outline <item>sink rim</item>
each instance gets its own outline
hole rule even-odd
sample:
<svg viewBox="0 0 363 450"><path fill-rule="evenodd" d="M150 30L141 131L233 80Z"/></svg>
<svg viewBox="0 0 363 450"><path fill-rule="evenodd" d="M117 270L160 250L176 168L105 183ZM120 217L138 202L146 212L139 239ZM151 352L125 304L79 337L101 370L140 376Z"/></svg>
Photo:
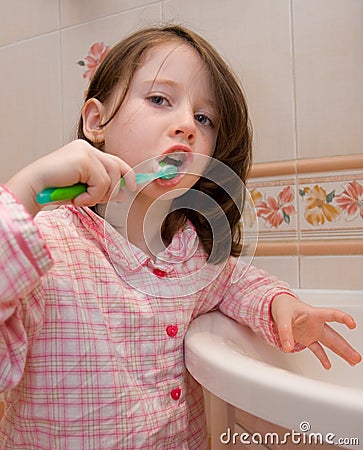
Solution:
<svg viewBox="0 0 363 450"><path fill-rule="evenodd" d="M185 339L185 361L187 369L204 387L218 397L231 404L263 419L300 432L299 424L304 421L310 421L313 432L333 433L340 437L358 437L363 443L363 431L359 432L359 426L363 421L363 389L335 384L331 382L312 379L284 368L277 367L267 362L262 362L242 353L230 351L229 358L226 357L228 342L220 332L214 335L207 331L211 326L212 321L217 322L220 330L223 326L234 327L251 331L216 310L199 317L193 321ZM299 294L311 294L331 296L333 292L337 296L346 295L352 299L357 294L363 299L363 291L299 290L295 290ZM334 414L326 421L321 420L321 416L334 409ZM291 411L291 400L296 402L293 413L289 414L283 413L284 408ZM231 387L237 383L241 384L241 389L237 390ZM350 305L349 300L343 304ZM339 411L335 411L338 405Z"/></svg>

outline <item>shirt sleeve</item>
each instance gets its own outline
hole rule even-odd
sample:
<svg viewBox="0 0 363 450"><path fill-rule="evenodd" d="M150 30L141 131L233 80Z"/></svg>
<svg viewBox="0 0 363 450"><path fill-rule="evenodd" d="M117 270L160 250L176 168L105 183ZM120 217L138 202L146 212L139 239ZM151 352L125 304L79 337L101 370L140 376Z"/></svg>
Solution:
<svg viewBox="0 0 363 450"><path fill-rule="evenodd" d="M52 264L51 256L41 236L35 223L25 209L5 187L0 186L0 298L0 392L8 389L17 384L21 378L26 358L28 339L32 332L32 327L39 323L41 305L34 301L34 297L30 294L39 284L40 278Z"/></svg>
<svg viewBox="0 0 363 450"><path fill-rule="evenodd" d="M213 285L214 294L215 298L220 297L218 305L219 310L227 316L249 327L257 334L264 338L266 341L280 349L282 348L278 333L277 327L272 318L270 310L272 302L276 295L285 293L295 298L297 298L287 283L281 281L276 277L266 272L251 265L246 265L242 262L237 262L237 258L230 257L221 275ZM305 348L297 343L293 351L298 351Z"/></svg>

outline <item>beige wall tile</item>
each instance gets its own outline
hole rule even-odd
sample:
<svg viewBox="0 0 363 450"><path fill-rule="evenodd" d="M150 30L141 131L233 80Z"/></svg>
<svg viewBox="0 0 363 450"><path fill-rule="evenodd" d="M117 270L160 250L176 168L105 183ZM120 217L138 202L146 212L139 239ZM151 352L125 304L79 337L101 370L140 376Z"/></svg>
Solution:
<svg viewBox="0 0 363 450"><path fill-rule="evenodd" d="M88 85L88 80L83 78L83 69L76 63L80 60L86 57L91 46L97 42L102 42L106 45L112 46L119 41L127 34L141 26L154 24L160 22L160 14L159 5L152 5L147 7L137 9L123 13L117 14L63 30L62 35L62 84L64 124L64 141L68 142L73 135L74 127L79 115L79 112L83 102L83 94Z"/></svg>
<svg viewBox="0 0 363 450"><path fill-rule="evenodd" d="M363 33L363 2L359 0L294 0L293 5L296 84L298 152L300 158L356 153L363 152L363 110L362 106L363 96L363 55L362 51Z"/></svg>
<svg viewBox="0 0 363 450"><path fill-rule="evenodd" d="M0 7L1 11L0 16L0 46L6 45L10 43L26 39L34 36L38 36L42 34L57 30L59 26L59 5L57 0L34 0L30 1L26 0L16 0L6 1L2 0Z"/></svg>
<svg viewBox="0 0 363 450"><path fill-rule="evenodd" d="M2 64L2 69L0 73L0 112L1 122L0 145L0 182L4 182L13 174L25 165L48 152L62 145L61 128L61 109L59 33L55 32L38 38L31 39L9 46L0 48L0 57Z"/></svg>
<svg viewBox="0 0 363 450"><path fill-rule="evenodd" d="M253 260L253 265L268 272L269 274L277 276L281 280L286 282L293 288L299 288L299 262L297 256L276 256L270 257L260 256L256 256Z"/></svg>
<svg viewBox="0 0 363 450"><path fill-rule="evenodd" d="M363 279L362 274L363 260L363 256L348 256L328 256L324 257L314 256L305 256L300 257L301 282L301 288L308 289L312 288L323 289L363 289Z"/></svg>
<svg viewBox="0 0 363 450"><path fill-rule="evenodd" d="M150 0L109 0L101 2L98 0L60 0L61 6L61 26L66 27L99 18L109 15L118 13L148 5L162 3Z"/></svg>
<svg viewBox="0 0 363 450"><path fill-rule="evenodd" d="M227 0L222 2L218 0L210 0L205 8L205 3L192 0L168 0L163 5L163 20L181 22L208 38L231 64L242 81L246 92L251 114L255 138L255 161L274 161L295 158L294 145L293 82L292 71L291 40L289 0L274 2L267 0Z"/></svg>

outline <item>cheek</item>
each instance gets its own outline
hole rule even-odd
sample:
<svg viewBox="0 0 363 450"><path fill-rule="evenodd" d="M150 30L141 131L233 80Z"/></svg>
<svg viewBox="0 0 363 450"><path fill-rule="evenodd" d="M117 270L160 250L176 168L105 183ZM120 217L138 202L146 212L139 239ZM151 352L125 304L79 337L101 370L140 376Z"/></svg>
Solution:
<svg viewBox="0 0 363 450"><path fill-rule="evenodd" d="M190 189L198 181L200 177L200 175L188 175L190 174L186 175L182 181L181 186L181 187L185 187L186 189Z"/></svg>
<svg viewBox="0 0 363 450"><path fill-rule="evenodd" d="M140 122L129 119L131 120L114 121L108 128L105 133L105 151L119 157L132 166L133 166L148 158L149 135L140 124Z"/></svg>
<svg viewBox="0 0 363 450"><path fill-rule="evenodd" d="M203 136L202 140L203 146L202 144L203 150L199 153L203 153L204 155L211 156L214 154L217 140L217 133L213 132L211 132Z"/></svg>

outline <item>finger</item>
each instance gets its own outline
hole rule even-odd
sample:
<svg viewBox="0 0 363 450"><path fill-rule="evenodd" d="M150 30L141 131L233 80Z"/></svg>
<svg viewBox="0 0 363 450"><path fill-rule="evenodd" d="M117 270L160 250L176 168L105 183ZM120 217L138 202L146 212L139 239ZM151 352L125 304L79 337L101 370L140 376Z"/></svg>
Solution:
<svg viewBox="0 0 363 450"><path fill-rule="evenodd" d="M126 172L130 171L130 166L116 156L107 154L96 149L90 154L91 162L87 167L87 174L84 176L87 177L87 191L76 198L72 203L76 206L92 206L98 203L106 203L114 193L115 197L119 192L119 189L115 189L115 187L120 187L120 178ZM133 189L133 185L131 177L129 183L130 189Z"/></svg>
<svg viewBox="0 0 363 450"><path fill-rule="evenodd" d="M105 199L107 193L110 189L111 180L104 166L101 161L97 158L93 158L91 163L88 165L87 170L88 172L85 176L86 180L84 181L87 185L87 191L81 194L74 199L72 203L76 206L92 206L100 202L104 197Z"/></svg>
<svg viewBox="0 0 363 450"><path fill-rule="evenodd" d="M346 325L349 329L353 329L356 327L356 323L353 317L350 315L342 311L336 309L326 308L318 308L318 312L321 318L324 322L335 322L340 323Z"/></svg>
<svg viewBox="0 0 363 450"><path fill-rule="evenodd" d="M114 155L107 154L103 153L99 153L98 156L102 162L107 172L111 179L111 190L110 195L115 196L119 193L121 188L120 183L121 178L124 178L126 188L132 192L136 191L137 187L136 180L136 176L133 170L126 162ZM116 189L117 186L120 189Z"/></svg>
<svg viewBox="0 0 363 450"><path fill-rule="evenodd" d="M318 342L314 342L308 347L311 352L319 359L323 367L327 370L331 369L331 364L329 359L325 351L322 346Z"/></svg>
<svg viewBox="0 0 363 450"><path fill-rule="evenodd" d="M128 190L132 192L134 192L137 190L136 175L133 169L130 168L124 175L123 177L125 181L125 185Z"/></svg>
<svg viewBox="0 0 363 450"><path fill-rule="evenodd" d="M346 361L351 365L355 365L359 363L362 359L360 354L343 338L340 334L331 327L329 325L325 324L320 342L335 353Z"/></svg>
<svg viewBox="0 0 363 450"><path fill-rule="evenodd" d="M278 332L283 352L291 352L294 348L295 344L293 334L291 322L289 319L281 317L277 322L277 324Z"/></svg>

